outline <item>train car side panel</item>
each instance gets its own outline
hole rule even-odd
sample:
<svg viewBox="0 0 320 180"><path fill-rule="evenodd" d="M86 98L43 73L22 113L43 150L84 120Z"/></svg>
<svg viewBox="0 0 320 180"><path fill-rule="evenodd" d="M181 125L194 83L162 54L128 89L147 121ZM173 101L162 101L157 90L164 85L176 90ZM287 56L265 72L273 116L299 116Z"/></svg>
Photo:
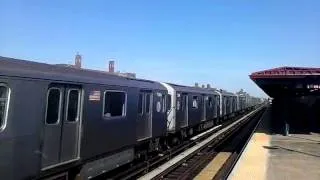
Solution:
<svg viewBox="0 0 320 180"><path fill-rule="evenodd" d="M41 157L46 156L41 150L41 133L45 108L46 96L46 82L35 81L26 79L10 78L11 79L0 78L0 83L7 86L10 90L10 94L7 97L8 109L7 113L6 124L0 133L0 173L2 179L19 179L36 176L40 170Z"/></svg>
<svg viewBox="0 0 320 180"><path fill-rule="evenodd" d="M103 86L90 84L83 86L85 91L83 113L83 130L81 148L81 156L83 159L90 158L120 149L129 146L133 146L136 141L136 128L135 130L138 101L138 94L139 92L137 88L133 88L116 86Z"/></svg>

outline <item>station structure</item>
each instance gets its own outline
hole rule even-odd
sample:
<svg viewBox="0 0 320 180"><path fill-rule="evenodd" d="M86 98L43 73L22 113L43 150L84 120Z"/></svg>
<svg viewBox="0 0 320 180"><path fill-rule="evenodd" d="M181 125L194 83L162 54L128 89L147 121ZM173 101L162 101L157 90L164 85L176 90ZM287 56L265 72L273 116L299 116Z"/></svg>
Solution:
<svg viewBox="0 0 320 180"><path fill-rule="evenodd" d="M273 98L273 105L275 112L275 117L279 126L286 122L288 131L293 133L298 132L318 132L320 128L320 68L283 67L282 67L253 73L249 77L267 94Z"/></svg>
<svg viewBox="0 0 320 180"><path fill-rule="evenodd" d="M273 99L263 116L253 135L246 146L228 178L233 180L242 179L320 179L320 83L320 68L285 67L281 67L252 73L250 77L261 89Z"/></svg>
<svg viewBox="0 0 320 180"><path fill-rule="evenodd" d="M262 90L271 97L276 98L280 98L284 96L299 96L319 94L320 86L320 68L312 68L290 67L279 67L281 68L276 68L263 71L259 71L251 74L250 77Z"/></svg>

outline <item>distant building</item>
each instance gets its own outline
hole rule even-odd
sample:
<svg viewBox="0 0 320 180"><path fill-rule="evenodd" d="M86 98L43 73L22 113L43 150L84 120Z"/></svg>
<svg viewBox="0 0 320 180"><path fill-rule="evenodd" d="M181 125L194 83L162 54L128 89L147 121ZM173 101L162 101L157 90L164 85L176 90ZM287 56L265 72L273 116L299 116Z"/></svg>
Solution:
<svg viewBox="0 0 320 180"><path fill-rule="evenodd" d="M109 71L110 73L114 73L115 71L114 70L115 68L114 67L115 61L111 60L110 62L109 60Z"/></svg>
<svg viewBox="0 0 320 180"><path fill-rule="evenodd" d="M111 73L121 76L131 78L136 78L136 74L134 73L122 73L119 71L115 72L115 62L116 61L113 60L109 61L109 73Z"/></svg>
<svg viewBox="0 0 320 180"><path fill-rule="evenodd" d="M120 76L125 77L132 78L136 78L136 73L129 73L131 72L126 73L122 73L119 71L115 72L115 62L116 61L113 60L109 61L108 70L106 71L87 69L86 70L98 72L102 72L106 73ZM78 53L77 53L74 60L74 64L55 64L58 66L70 67L79 69L83 68L82 65L82 56Z"/></svg>
<svg viewBox="0 0 320 180"><path fill-rule="evenodd" d="M75 57L75 63L74 67L79 68L83 67L82 66L82 56L77 53Z"/></svg>
<svg viewBox="0 0 320 180"><path fill-rule="evenodd" d="M122 75L126 77L132 78L136 78L136 74L134 73L119 73Z"/></svg>

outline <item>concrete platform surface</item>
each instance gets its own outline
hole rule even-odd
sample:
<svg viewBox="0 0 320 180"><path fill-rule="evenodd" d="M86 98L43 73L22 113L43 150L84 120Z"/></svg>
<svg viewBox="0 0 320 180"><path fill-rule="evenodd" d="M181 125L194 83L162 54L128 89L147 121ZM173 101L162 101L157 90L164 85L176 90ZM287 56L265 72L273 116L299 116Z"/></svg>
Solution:
<svg viewBox="0 0 320 180"><path fill-rule="evenodd" d="M290 180L311 179L320 180L320 134L315 133L301 134L290 134L290 136L284 136L280 134L274 134L272 124L272 108L268 108L262 119L260 124L247 146L233 170L228 178L231 180L239 180L248 179L257 180L261 179L276 180Z"/></svg>

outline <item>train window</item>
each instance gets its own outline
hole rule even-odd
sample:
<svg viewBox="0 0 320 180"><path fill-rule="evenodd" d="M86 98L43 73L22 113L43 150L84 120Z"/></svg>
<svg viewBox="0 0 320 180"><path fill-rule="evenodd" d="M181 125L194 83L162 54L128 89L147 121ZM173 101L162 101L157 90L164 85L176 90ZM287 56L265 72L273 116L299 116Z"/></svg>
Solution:
<svg viewBox="0 0 320 180"><path fill-rule="evenodd" d="M103 113L104 117L110 117L125 116L126 114L126 94L125 92L115 91L105 91L104 96L104 104Z"/></svg>
<svg viewBox="0 0 320 180"><path fill-rule="evenodd" d="M166 110L166 97L164 96L162 96L162 104L163 108L162 106L162 111L165 112Z"/></svg>
<svg viewBox="0 0 320 180"><path fill-rule="evenodd" d="M198 109L198 97L197 96L193 96L192 107L193 108Z"/></svg>
<svg viewBox="0 0 320 180"><path fill-rule="evenodd" d="M145 108L146 113L149 113L150 111L150 105L151 95L150 94L146 94L145 99L145 106L146 110Z"/></svg>
<svg viewBox="0 0 320 180"><path fill-rule="evenodd" d="M143 94L140 93L139 96L138 108L138 112L139 114L143 114Z"/></svg>
<svg viewBox="0 0 320 180"><path fill-rule="evenodd" d="M171 109L171 96L169 93L167 96L167 111L170 111Z"/></svg>
<svg viewBox="0 0 320 180"><path fill-rule="evenodd" d="M47 102L46 119L46 123L49 124L55 124L59 123L60 114L61 104L61 98L62 98L60 89L56 88L50 88L48 92Z"/></svg>
<svg viewBox="0 0 320 180"><path fill-rule="evenodd" d="M159 112L161 111L161 105L162 107L161 102L162 101L158 101L156 104L156 111Z"/></svg>
<svg viewBox="0 0 320 180"><path fill-rule="evenodd" d="M186 106L186 97L184 94L182 97L182 108L181 108L183 112L185 110Z"/></svg>
<svg viewBox="0 0 320 180"><path fill-rule="evenodd" d="M69 90L68 93L67 111L66 111L67 113L66 118L67 116L67 121L74 122L79 120L79 114L80 110L79 112L80 98L80 91L78 90L72 89L74 90Z"/></svg>
<svg viewBox="0 0 320 180"><path fill-rule="evenodd" d="M180 110L180 102L181 101L177 100L177 110Z"/></svg>
<svg viewBox="0 0 320 180"><path fill-rule="evenodd" d="M213 105L212 98L212 97L208 97L208 104L211 109Z"/></svg>
<svg viewBox="0 0 320 180"><path fill-rule="evenodd" d="M4 129L5 128L7 112L8 108L8 104L9 94L10 91L8 87L4 85L1 85L0 83L0 131Z"/></svg>

